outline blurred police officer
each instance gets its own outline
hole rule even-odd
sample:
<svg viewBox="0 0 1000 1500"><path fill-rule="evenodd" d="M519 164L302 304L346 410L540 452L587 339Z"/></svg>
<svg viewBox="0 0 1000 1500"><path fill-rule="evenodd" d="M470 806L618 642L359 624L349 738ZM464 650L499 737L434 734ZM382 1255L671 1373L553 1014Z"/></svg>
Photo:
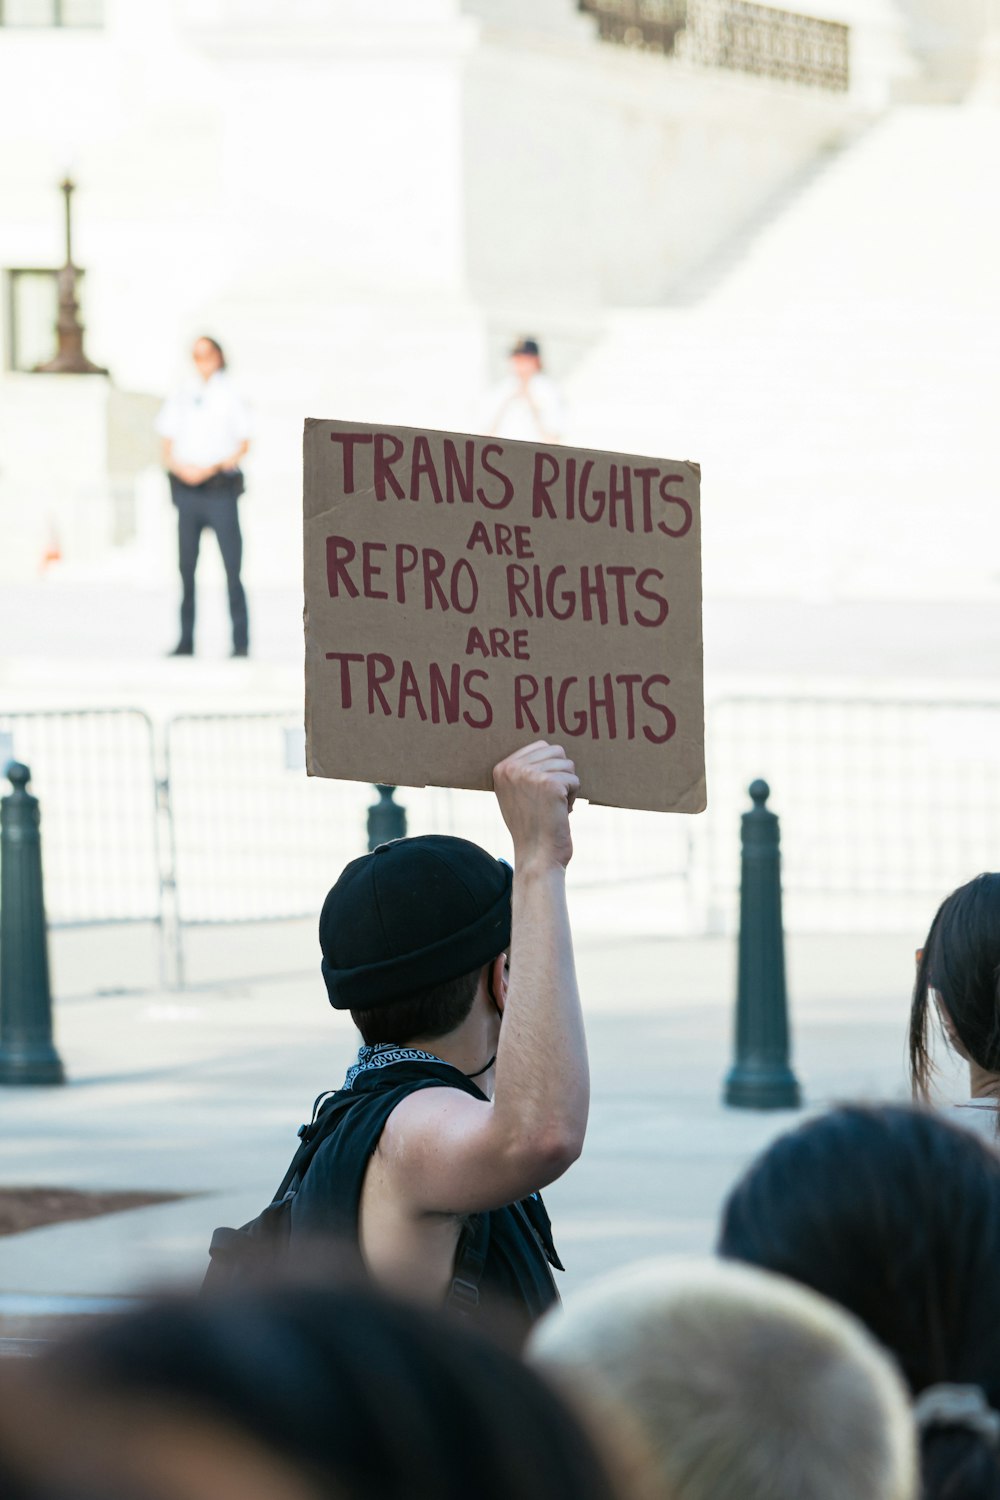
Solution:
<svg viewBox="0 0 1000 1500"><path fill-rule="evenodd" d="M207 527L215 531L226 572L232 628L232 656L245 657L248 652L248 620L246 598L241 580L242 540L237 503L245 485L240 464L249 447L251 427L248 409L229 381L223 349L214 339L202 335L195 341L192 353L195 374L163 405L155 426L163 440L163 461L169 477L172 499L178 513L179 563L182 585L179 643L171 655L189 656L194 654L195 576L202 530Z"/></svg>

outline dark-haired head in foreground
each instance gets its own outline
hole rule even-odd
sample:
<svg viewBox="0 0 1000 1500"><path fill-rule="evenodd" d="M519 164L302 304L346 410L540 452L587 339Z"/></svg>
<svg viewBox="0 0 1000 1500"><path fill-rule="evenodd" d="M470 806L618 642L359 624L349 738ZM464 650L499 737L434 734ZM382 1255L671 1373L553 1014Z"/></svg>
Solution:
<svg viewBox="0 0 1000 1500"><path fill-rule="evenodd" d="M783 1274L817 1290L853 1312L895 1356L913 1395L935 1391L919 1408L925 1494L929 1500L1000 1500L1000 1221L1000 1157L968 1133L931 1114L903 1107L841 1107L781 1137L753 1164L733 1190L723 1210L719 1252ZM965 1387L956 1407L938 1394L943 1385Z"/></svg>
<svg viewBox="0 0 1000 1500"><path fill-rule="evenodd" d="M931 1038L936 1006L949 1045L970 1065L970 1093L985 1104L995 1103L1000 1092L1000 874L985 873L957 889L942 902L932 922L919 961L911 1011L909 1041L911 1073L915 1094L926 1101L932 1083ZM988 1122L995 1127L992 1113Z"/></svg>
<svg viewBox="0 0 1000 1500"><path fill-rule="evenodd" d="M392 1301L360 1285L334 1290L293 1287L221 1297L165 1301L114 1320L54 1348L24 1371L39 1419L34 1448L20 1459L60 1493L201 1500L201 1490L181 1479L177 1448L236 1453L241 1442L284 1476L274 1493L311 1498L413 1497L539 1500L610 1500L611 1491L587 1437L554 1393L514 1357L429 1311ZM7 1402L0 1412L0 1455L31 1438L7 1428L12 1408ZM171 1470L158 1486L164 1437L169 1435ZM146 1461L142 1452L143 1433L150 1435Z"/></svg>

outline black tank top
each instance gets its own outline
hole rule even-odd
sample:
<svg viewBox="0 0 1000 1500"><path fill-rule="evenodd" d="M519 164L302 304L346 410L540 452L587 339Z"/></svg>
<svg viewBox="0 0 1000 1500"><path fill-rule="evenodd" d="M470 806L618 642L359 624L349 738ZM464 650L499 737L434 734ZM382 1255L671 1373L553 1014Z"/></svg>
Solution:
<svg viewBox="0 0 1000 1500"><path fill-rule="evenodd" d="M424 1088L449 1087L486 1101L481 1089L461 1071L444 1062L404 1061L358 1074L351 1087L334 1093L323 1107L321 1118L331 1109L340 1117L325 1132L293 1201L291 1219L292 1242L303 1236L333 1237L356 1246L359 1240L359 1208L365 1172L390 1114L407 1095ZM470 1313L501 1326L514 1322L523 1332L559 1298L550 1267L564 1269L553 1245L550 1223L539 1193L489 1213L489 1239L479 1285L479 1304ZM473 1215L465 1233L474 1239L481 1215Z"/></svg>

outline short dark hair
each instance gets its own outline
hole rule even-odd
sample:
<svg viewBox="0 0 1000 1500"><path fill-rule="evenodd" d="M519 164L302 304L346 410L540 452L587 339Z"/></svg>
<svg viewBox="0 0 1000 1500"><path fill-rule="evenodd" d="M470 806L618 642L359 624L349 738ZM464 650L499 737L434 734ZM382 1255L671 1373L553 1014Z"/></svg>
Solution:
<svg viewBox="0 0 1000 1500"><path fill-rule="evenodd" d="M927 1100L930 1094L933 1070L929 1036L935 1015L929 991L939 993L955 1033L971 1059L989 1073L1000 1072L1000 874L984 873L957 889L942 902L928 932L918 970L911 1010L909 1040L911 1078L916 1096Z"/></svg>
<svg viewBox="0 0 1000 1500"><path fill-rule="evenodd" d="M414 1038L434 1038L444 1036L462 1023L470 1012L483 968L477 968L470 972L395 1001L367 1010L351 1010L351 1015L366 1044L386 1042L404 1043Z"/></svg>
<svg viewBox="0 0 1000 1500"><path fill-rule="evenodd" d="M845 1106L813 1120L776 1140L748 1169L723 1206L719 1252L801 1282L853 1312L895 1357L913 1395L937 1384L966 1383L980 1386L989 1405L1000 1411L1000 1275L1000 1156L972 1133L927 1111L895 1106ZM932 1426L920 1434L925 1500L948 1496L1000 1497L1000 1465L996 1452L967 1427Z"/></svg>

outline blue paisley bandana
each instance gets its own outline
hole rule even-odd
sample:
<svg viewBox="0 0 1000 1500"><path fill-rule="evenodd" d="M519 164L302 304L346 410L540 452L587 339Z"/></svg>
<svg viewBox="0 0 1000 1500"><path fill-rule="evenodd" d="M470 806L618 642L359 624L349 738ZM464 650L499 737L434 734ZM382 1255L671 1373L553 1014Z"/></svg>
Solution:
<svg viewBox="0 0 1000 1500"><path fill-rule="evenodd" d="M348 1069L343 1086L343 1090L350 1090L359 1075L368 1071L378 1070L396 1063L408 1062L441 1064L442 1059L422 1050L390 1043L382 1043L371 1045L361 1045L356 1062Z"/></svg>

